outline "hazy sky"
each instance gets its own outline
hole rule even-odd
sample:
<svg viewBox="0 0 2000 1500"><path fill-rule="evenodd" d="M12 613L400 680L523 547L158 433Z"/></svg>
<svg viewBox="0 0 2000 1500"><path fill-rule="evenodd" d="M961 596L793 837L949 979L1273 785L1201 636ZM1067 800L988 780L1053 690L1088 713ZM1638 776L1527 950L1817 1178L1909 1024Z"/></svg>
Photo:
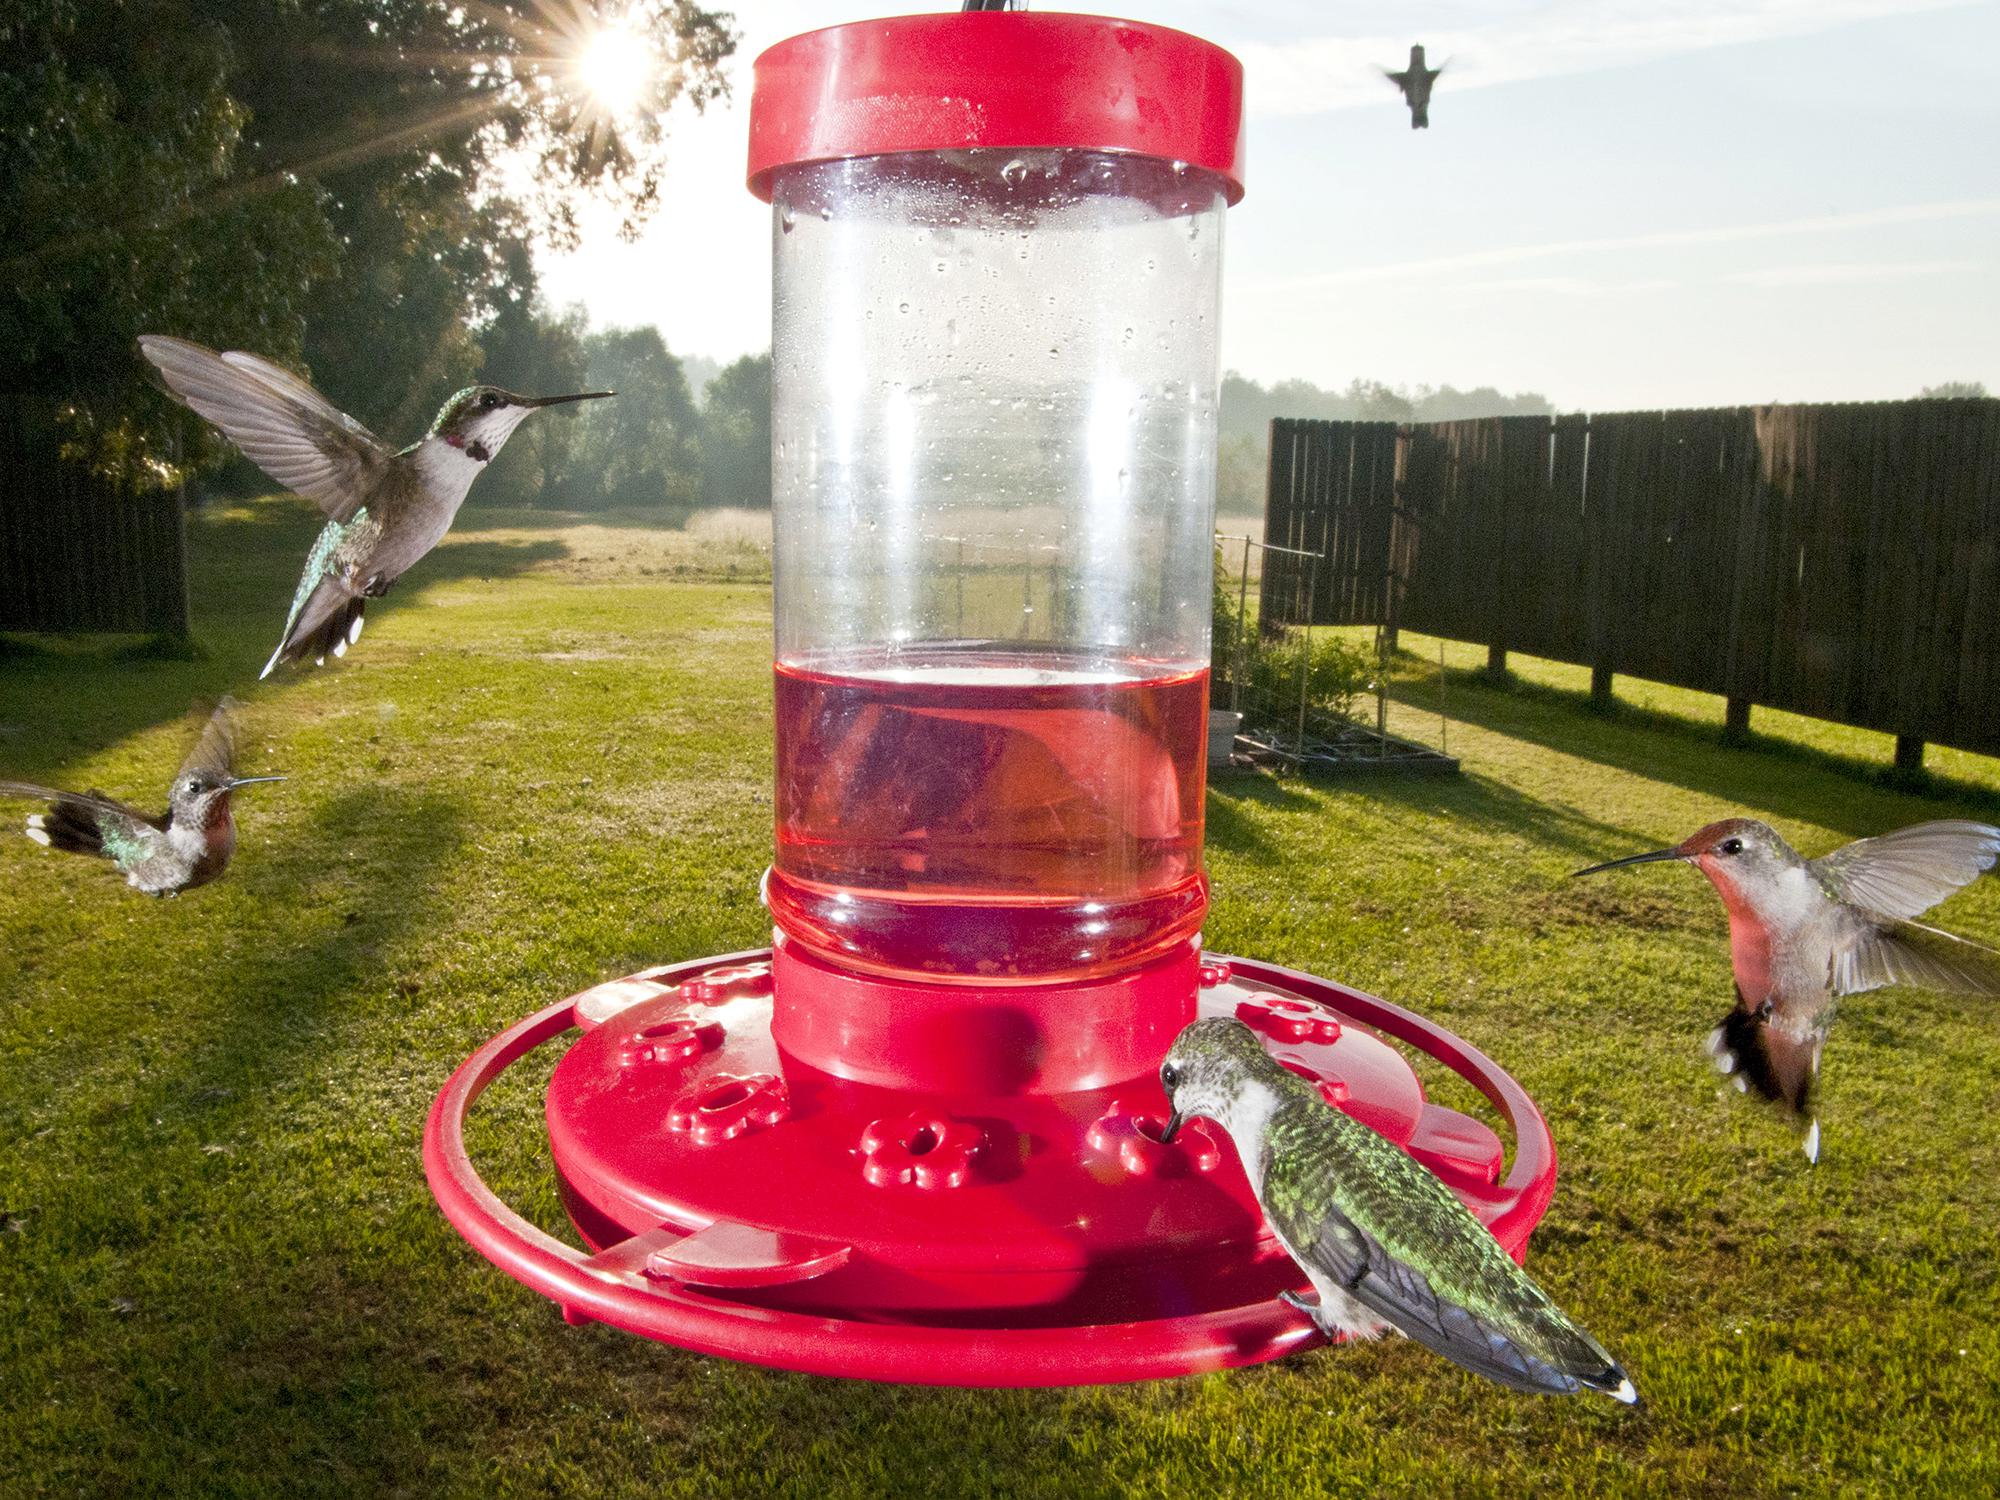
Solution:
<svg viewBox="0 0 2000 1500"><path fill-rule="evenodd" d="M1914 0L1512 0L1211 3L1137 0L1121 14L1193 31L1232 49L1246 62L1249 109L1248 195L1227 223L1224 364L1266 381L1294 375L1337 386L1352 378L1539 390L1564 408L1605 410L1750 402L1897 398L1944 380L1979 380L2000 391L2000 4ZM782 37L833 21L909 12L913 6L742 0L734 100L682 123L660 215L634 245L595 223L577 254L543 259L544 288L555 303L582 301L596 324L658 324L674 351L728 358L769 345L769 211L742 187L751 58ZM1399 98L1372 65L1401 65L1413 40L1445 63L1426 132L1412 132Z"/></svg>

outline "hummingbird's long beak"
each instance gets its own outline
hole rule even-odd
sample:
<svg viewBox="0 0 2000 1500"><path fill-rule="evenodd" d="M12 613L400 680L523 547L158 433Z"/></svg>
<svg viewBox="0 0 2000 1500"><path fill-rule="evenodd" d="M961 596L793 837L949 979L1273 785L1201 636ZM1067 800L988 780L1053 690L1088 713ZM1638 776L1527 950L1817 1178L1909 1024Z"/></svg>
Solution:
<svg viewBox="0 0 2000 1500"><path fill-rule="evenodd" d="M283 775L267 775L262 776L243 778L233 778L224 789L229 791L233 791L247 785L270 782L279 782L288 779Z"/></svg>
<svg viewBox="0 0 2000 1500"><path fill-rule="evenodd" d="M522 404L531 408L539 408L585 400L610 398L616 395L616 391L602 391L526 399Z"/></svg>
<svg viewBox="0 0 2000 1500"><path fill-rule="evenodd" d="M1163 1144L1171 1144L1184 1122L1184 1116L1179 1110L1173 1110L1160 1134L1159 1140Z"/></svg>
<svg viewBox="0 0 2000 1500"><path fill-rule="evenodd" d="M1659 861L1678 860L1685 858L1679 846L1639 854L1598 864L1572 872L1572 878L1630 865Z"/></svg>

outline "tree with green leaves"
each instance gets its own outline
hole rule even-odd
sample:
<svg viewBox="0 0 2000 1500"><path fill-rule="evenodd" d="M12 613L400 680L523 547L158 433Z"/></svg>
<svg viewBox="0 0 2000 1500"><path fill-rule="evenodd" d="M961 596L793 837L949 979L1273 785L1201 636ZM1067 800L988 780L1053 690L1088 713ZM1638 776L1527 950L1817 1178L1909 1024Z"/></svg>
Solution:
<svg viewBox="0 0 2000 1500"><path fill-rule="evenodd" d="M477 367L474 333L505 301L533 294L525 240L574 241L578 206L590 196L614 202L632 231L656 204L672 104L704 105L725 87L720 65L736 44L728 16L683 0L632 0L612 19L575 5L516 0L18 0L0 10L0 140L0 382L0 390L31 393L62 413L74 449L103 469L160 473L178 434L193 444L211 440L147 386L131 341L149 329L252 350L295 364L390 435L427 418L441 395ZM628 98L607 98L588 64L608 42L627 66Z"/></svg>
<svg viewBox="0 0 2000 1500"><path fill-rule="evenodd" d="M71 457L132 483L167 478L178 435L195 440L201 430L142 381L133 338L148 328L168 328L208 342L243 344L286 358L299 352L307 294L338 265L339 245L314 183L286 176L242 190L247 110L229 87L237 56L228 29L178 0L17 0L0 11L0 140L0 361L0 390L36 431L56 426Z"/></svg>
<svg viewBox="0 0 2000 1500"><path fill-rule="evenodd" d="M771 357L768 353L743 357L723 369L707 386L703 408L704 495L710 504L768 508L771 502Z"/></svg>
<svg viewBox="0 0 2000 1500"><path fill-rule="evenodd" d="M618 397L582 414L574 457L575 475L570 488L572 503L585 507L691 506L699 502L701 490L701 419L678 360L669 352L656 327L606 330L589 335L584 341L589 360L585 382L592 388L618 390Z"/></svg>

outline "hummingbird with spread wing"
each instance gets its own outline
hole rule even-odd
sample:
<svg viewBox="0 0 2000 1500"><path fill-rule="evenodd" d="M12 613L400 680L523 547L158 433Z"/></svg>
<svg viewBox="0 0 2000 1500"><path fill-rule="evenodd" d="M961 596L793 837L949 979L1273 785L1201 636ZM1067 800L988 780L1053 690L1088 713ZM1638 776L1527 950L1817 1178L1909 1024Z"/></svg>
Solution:
<svg viewBox="0 0 2000 1500"><path fill-rule="evenodd" d="M1399 72L1382 69L1383 73L1402 93L1410 109L1412 130L1429 128L1428 109L1434 82L1444 69L1426 67L1425 49L1420 43L1411 47L1409 64L1406 70Z"/></svg>
<svg viewBox="0 0 2000 1500"><path fill-rule="evenodd" d="M109 859L135 889L156 896L169 896L210 882L222 876L234 853L236 838L232 794L247 785L284 780L282 776L236 777L233 773L232 699L223 698L169 787L167 811L156 816L108 797L94 788L80 795L22 782L0 781L0 797L47 801L49 808L26 819L26 836L46 848Z"/></svg>
<svg viewBox="0 0 2000 1500"><path fill-rule="evenodd" d="M1736 1002L1708 1037L1708 1051L1724 1074L1810 1123L1802 1148L1811 1162L1819 1159L1820 1133L1811 1098L1827 1033L1840 998L1895 984L1979 995L2000 995L2000 951L1913 920L1993 867L2000 854L2000 828L1964 819L1927 822L1847 844L1815 859L1802 858L1773 828L1756 819L1734 818L1710 824L1675 846L1589 866L1577 876L1654 861L1686 861L1711 881L1727 907Z"/></svg>
<svg viewBox="0 0 2000 1500"><path fill-rule="evenodd" d="M1161 1138L1170 1141L1189 1116L1213 1119L1228 1133L1267 1223L1318 1294L1316 1302L1288 1290L1280 1298L1308 1315L1326 1337L1371 1338L1390 1327L1473 1372L1524 1393L1567 1394L1588 1388L1637 1405L1637 1391L1621 1367L1592 1337L1569 1319L1442 1182L1387 1139L1326 1102L1309 1082L1280 1065L1240 1020L1208 1016L1184 1028L1170 1048L1159 1074L1172 1111Z"/></svg>
<svg viewBox="0 0 2000 1500"><path fill-rule="evenodd" d="M524 418L545 407L611 396L612 391L529 398L489 385L476 385L451 396L424 437L397 452L290 371L242 350L220 353L177 338L145 334L138 343L173 395L218 428L276 482L317 503L327 519L307 558L280 643L259 675L266 678L281 663L343 655L360 636L366 600L383 596L394 581L442 541L475 480Z"/></svg>

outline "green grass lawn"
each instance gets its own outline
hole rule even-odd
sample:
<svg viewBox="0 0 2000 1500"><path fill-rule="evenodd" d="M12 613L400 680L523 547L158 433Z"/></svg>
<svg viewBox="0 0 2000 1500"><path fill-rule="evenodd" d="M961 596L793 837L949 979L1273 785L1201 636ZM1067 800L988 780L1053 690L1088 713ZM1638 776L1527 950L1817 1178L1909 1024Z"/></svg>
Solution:
<svg viewBox="0 0 2000 1500"><path fill-rule="evenodd" d="M1725 813L1765 816L1807 851L1922 818L2000 813L2000 768L1940 752L1931 796L1884 784L1885 738L1761 713L1754 747L1722 745L1718 700L1631 683L1616 714L1587 710L1587 672L1526 661L1510 690L1478 680L1478 648L1450 646L1449 742L1463 779L1345 784L1229 779L1210 792L1211 947L1311 969L1419 1008L1495 1055L1543 1104L1565 1165L1530 1264L1556 1297L1628 1364L1650 1407L1511 1396L1401 1342L1312 1352L1259 1369L1123 1388L991 1393L873 1386L758 1371L579 1326L478 1258L441 1220L424 1187L418 1143L429 1099L464 1055L508 1021L605 976L766 941L755 886L770 849L769 587L744 537L480 510L371 613L368 634L344 664L258 684L315 517L290 500L219 509L192 525L200 661L169 662L50 644L0 658L0 773L158 798L187 740L189 699L230 688L243 697L242 769L293 777L243 794L239 862L226 882L167 903L137 897L102 867L0 839L0 1490L18 1494L463 1495L1972 1494L2000 1486L1999 1037L1990 1004L1896 991L1851 1000L1826 1055L1823 1165L1808 1169L1791 1130L1718 1085L1697 1046L1730 997L1720 904L1691 870L1654 866L1572 884L1579 864L1666 843ZM538 1118L547 1057L498 1084L476 1110L473 1149L491 1183L550 1228L561 1225ZM1391 728L1436 743L1436 642L1406 640ZM1943 909L1947 925L2000 937L2000 888L1986 882Z"/></svg>

